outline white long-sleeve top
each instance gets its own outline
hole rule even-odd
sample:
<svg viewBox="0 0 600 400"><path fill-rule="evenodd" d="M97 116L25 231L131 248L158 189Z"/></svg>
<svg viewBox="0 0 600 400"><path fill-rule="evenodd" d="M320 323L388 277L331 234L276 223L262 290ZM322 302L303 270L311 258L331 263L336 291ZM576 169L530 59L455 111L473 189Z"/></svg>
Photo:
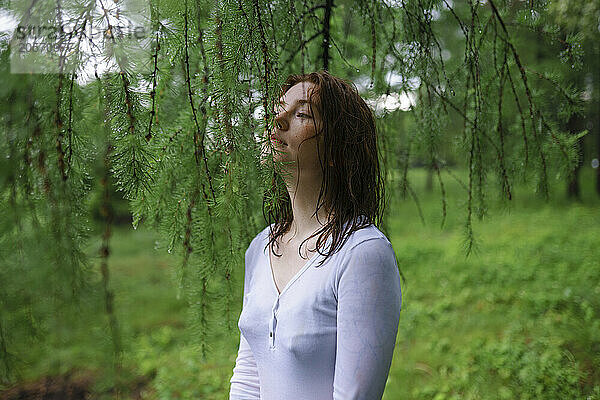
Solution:
<svg viewBox="0 0 600 400"><path fill-rule="evenodd" d="M372 224L352 233L342 248L319 266L323 256L316 252L291 279L279 294L274 281L267 247L269 227L260 232L246 250L243 306L238 325L241 334L238 354L230 383L230 400L260 399L265 400L370 400L381 399L390 368L398 327L401 305L400 277L393 249L386 236ZM326 249L331 243L331 237L327 240Z"/></svg>

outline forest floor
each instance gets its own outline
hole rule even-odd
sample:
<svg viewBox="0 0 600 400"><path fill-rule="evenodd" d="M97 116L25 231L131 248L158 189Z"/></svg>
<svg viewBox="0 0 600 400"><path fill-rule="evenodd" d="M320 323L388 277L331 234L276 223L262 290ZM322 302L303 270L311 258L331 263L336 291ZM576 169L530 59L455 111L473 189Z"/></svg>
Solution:
<svg viewBox="0 0 600 400"><path fill-rule="evenodd" d="M564 185L555 185L548 204L531 193L531 189L515 187L512 205L489 201L487 215L481 220L473 216L473 227L478 246L469 257L465 253L466 194L460 185L447 176L448 211L443 229L440 191L435 180L432 192L424 192L425 172L411 171L425 224L413 199L389 203L388 231L403 278L403 303L397 343L383 400L412 399L600 399L600 202L594 195L591 183L592 170L584 171L583 202L572 203L564 199ZM23 373L22 383L0 392L0 399L228 399L229 384L239 341L238 331L215 330L207 360L203 361L185 329L187 304L177 298L176 273L180 258L154 249L157 235L142 227L137 230L121 227L116 229L111 242L110 277L115 295L115 306L125 349L119 389L114 386L109 328L85 326L61 331L59 340L51 338L39 349L31 349L31 364ZM243 265L235 274L238 312L241 308Z"/></svg>

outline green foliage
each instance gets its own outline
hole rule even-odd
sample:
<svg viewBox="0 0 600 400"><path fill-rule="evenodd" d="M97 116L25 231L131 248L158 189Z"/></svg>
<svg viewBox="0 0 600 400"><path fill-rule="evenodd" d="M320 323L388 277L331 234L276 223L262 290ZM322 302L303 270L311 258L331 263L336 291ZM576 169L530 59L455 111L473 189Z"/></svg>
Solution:
<svg viewBox="0 0 600 400"><path fill-rule="evenodd" d="M128 367L124 359L132 335L119 313L118 285L111 276L116 264L110 253L120 245L111 236L120 197L127 198L135 229L140 223L161 233L154 247L177 257L177 298L185 301L191 357L195 348L204 360L209 357L211 336L222 330L234 336L241 267L245 248L263 222L263 209L268 211L285 191L280 180L275 192L269 192L275 171L271 156L261 163L261 146L265 143L285 75L327 67L333 73L353 80L376 111L388 183L403 198L410 194L424 220L429 208L422 206L409 170L418 164L428 167L443 196L435 200L442 210L439 226L456 227L451 208L466 210L459 225L467 253L475 250L475 217L485 219L495 198L512 199L519 182L533 181L539 194L548 198L553 177L570 177L581 156L577 145L585 130L573 132L564 123L585 111L596 92L589 94L575 75L591 58L588 49L598 36L587 29L596 23L586 16L584 25L566 15L565 5L576 4L593 13L597 7L569 1L547 2L345 1L319 3L311 1L151 1L148 17L151 28L139 54L107 35L110 45L95 48L98 57L115 68L89 76L88 58L58 59L75 63L74 72L62 67L58 74L11 74L10 52L24 43L16 36L0 38L1 105L0 190L0 381L4 384L21 379L29 361L19 354L37 341L46 349L71 337L63 328L79 315L99 315L105 319L85 319L100 345L88 354L104 354L105 365L117 376ZM114 30L106 11L93 15L100 8L60 1L61 7L40 20L47 24L63 24L65 16L77 18L74 36L81 38L85 21L95 19L104 33ZM402 110L383 110L376 103L395 95L413 102ZM188 376L178 381L163 368L159 373L168 383L159 391L168 398L168 387L187 386ZM448 177L460 182L459 204L451 203ZM539 34L550 42L536 54L527 51ZM27 11L15 14L21 23L28 24L35 2ZM458 178L452 169L464 168L468 174ZM47 370L65 369L60 360ZM77 49L69 54L85 55Z"/></svg>
<svg viewBox="0 0 600 400"><path fill-rule="evenodd" d="M501 203L493 202L490 207L491 218L478 223L475 228L482 244L478 253L466 259L456 248L460 240L460 215L449 213L445 230L440 231L435 223L442 218L438 205L440 191L421 196L421 204L427 225L420 224L413 204L395 203L395 214L390 227L399 265L406 279L403 289L403 308L395 354L384 398L447 399L516 399L595 398L599 389L597 348L600 344L600 291L597 265L598 201L590 199L591 186L585 185L588 202L576 207L557 201L549 205L520 194L524 189L518 185L516 192L519 196L516 205L505 210ZM450 198L455 198L461 184L451 182L446 188ZM425 175L416 173L413 179L422 183Z"/></svg>
<svg viewBox="0 0 600 400"><path fill-rule="evenodd" d="M462 216L450 208L444 229L440 230L440 192L424 193L426 170L411 171L409 178L414 182L426 223L422 224L412 201L393 202L390 217L390 236L405 280L403 284L403 307L394 358L384 398L445 399L598 399L600 361L598 349L600 345L600 294L596 255L599 216L597 202L588 197L583 205L572 207L557 200L548 205L533 197L519 194L526 188L517 187L518 203L508 213L494 202L489 206L492 218L476 223L475 230L483 242L480 252L466 259L458 246L461 240ZM124 386L132 386L144 376L141 399L201 398L218 399L226 397L240 337L229 334L224 324L217 324L208 341L211 350L203 361L198 346L189 343L184 327L187 309L185 301L176 299L178 262L174 254L169 255L154 247L158 236L142 225L137 230L117 229L112 260L115 297L119 299L118 313L125 339L124 363L128 377ZM100 373L94 386L99 393L111 393L110 365L103 364L102 352L93 343L101 341L106 352L111 345L106 332L89 326L96 323L74 315L72 321L81 329L72 329L65 343L52 340L53 352L37 351L28 357L35 367L30 376L42 375L59 360L65 369L76 364L82 370L97 369ZM456 199L462 188L456 180L450 180L446 188L450 199ZM234 290L241 294L243 269L238 266L234 271ZM104 318L100 309L92 309L82 314ZM208 320L222 321L223 317L214 308ZM236 297L234 315L241 309L241 297Z"/></svg>

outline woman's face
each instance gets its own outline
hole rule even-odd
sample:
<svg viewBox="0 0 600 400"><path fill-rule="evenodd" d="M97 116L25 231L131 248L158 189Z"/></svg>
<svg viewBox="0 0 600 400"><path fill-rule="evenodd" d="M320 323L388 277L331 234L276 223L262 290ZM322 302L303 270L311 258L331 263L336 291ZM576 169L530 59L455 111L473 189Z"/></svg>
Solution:
<svg viewBox="0 0 600 400"><path fill-rule="evenodd" d="M275 119L275 125L270 138L274 148L274 161L299 163L294 168L305 170L321 169L317 147L317 140L319 140L318 148L321 153L321 160L323 153L323 136L314 137L322 127L321 119L316 106L312 103L312 111L309 102L310 91L314 88L314 84L307 82L301 82L291 87L281 98Z"/></svg>

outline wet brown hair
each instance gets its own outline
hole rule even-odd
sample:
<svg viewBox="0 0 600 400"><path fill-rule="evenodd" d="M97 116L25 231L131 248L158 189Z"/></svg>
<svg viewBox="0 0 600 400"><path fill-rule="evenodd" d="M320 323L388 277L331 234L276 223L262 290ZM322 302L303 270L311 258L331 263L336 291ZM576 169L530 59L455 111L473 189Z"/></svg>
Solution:
<svg viewBox="0 0 600 400"><path fill-rule="evenodd" d="M379 226L381 222L385 205L384 179L380 169L375 120L372 111L359 94L355 85L334 76L325 71L320 71L307 74L289 76L282 87L281 96L297 83L309 82L315 85L309 92L310 108L316 107L322 119L321 129L314 136L323 135L324 159L319 156L323 179L314 216L322 206L329 212L327 224L303 241L298 252L305 242L317 235L316 250L325 257L321 264L331 255L340 250L352 232L373 224ZM293 218L290 197L280 175L275 171L273 178L270 193L263 198L263 216L269 225L274 224L270 231L267 246L271 247L274 255L279 256L274 250L276 240L290 229ZM332 239L329 249L326 253L321 251L330 235ZM275 203L267 207L272 194L277 194ZM317 149L320 154L319 145L317 140Z"/></svg>

